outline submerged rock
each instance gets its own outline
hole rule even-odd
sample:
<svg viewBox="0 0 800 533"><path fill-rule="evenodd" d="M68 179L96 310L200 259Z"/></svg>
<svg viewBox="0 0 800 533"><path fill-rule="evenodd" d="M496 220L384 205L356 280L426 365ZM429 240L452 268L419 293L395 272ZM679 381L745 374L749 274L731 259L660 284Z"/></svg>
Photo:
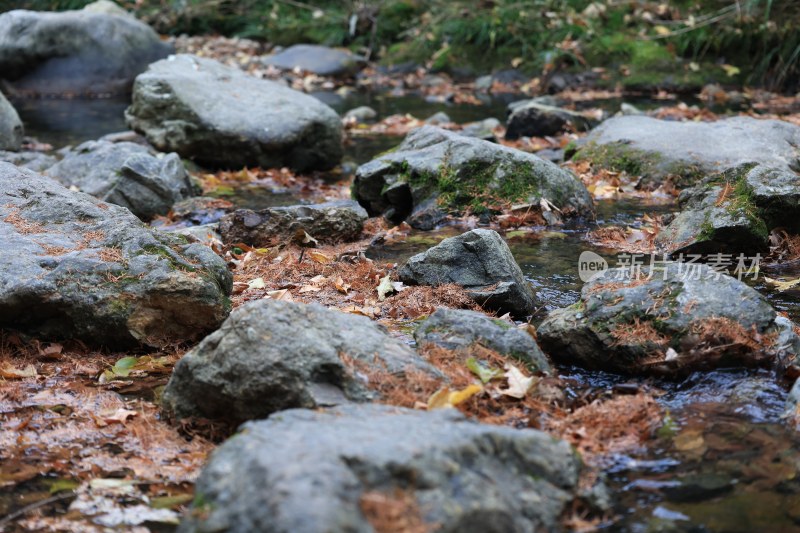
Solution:
<svg viewBox="0 0 800 533"><path fill-rule="evenodd" d="M150 65L147 71L137 77L134 84L132 105L124 112L129 126L146 137L148 141L161 151L174 152L208 166L230 168L257 166L267 168L287 166L299 171L331 168L339 163L342 153L342 125L339 117L332 109L315 98L273 82L252 77L238 69L226 66L216 61L189 55L177 55Z"/></svg>
<svg viewBox="0 0 800 533"><path fill-rule="evenodd" d="M150 27L132 17L100 12L91 5L82 10L58 12L38 12L23 10L12 10L0 15L0 75L12 92L23 95L89 95L123 94L129 90L134 78L151 63L165 57L172 52L172 46L162 41Z"/></svg>
<svg viewBox="0 0 800 533"><path fill-rule="evenodd" d="M125 207L143 220L149 220L158 215L166 215L174 204L193 195L195 188L178 154L157 154L145 146L130 142L88 141L67 152L62 160L47 170L46 174L69 187L75 187L104 201Z"/></svg>
<svg viewBox="0 0 800 533"><path fill-rule="evenodd" d="M341 407L327 412L291 410L242 426L242 431L215 451L197 483L195 503L178 530L185 533L199 531L261 532L339 531L374 532L369 516L384 516L387 505L401 510L403 522L442 531L523 532L560 530L560 518L575 495L581 461L568 444L538 430L520 430L472 422L453 409L424 412L386 406L369 405Z"/></svg>
<svg viewBox="0 0 800 533"><path fill-rule="evenodd" d="M586 159L605 168L642 176L641 186L656 187L669 177L678 186L683 187L695 184L708 174L722 172L750 162L782 169L800 169L796 148L800 143L800 127L780 120L761 120L749 117L735 117L712 122L682 122L663 120L642 116L625 116L612 118L604 122L590 133L583 148L575 155L579 159Z"/></svg>
<svg viewBox="0 0 800 533"><path fill-rule="evenodd" d="M343 118L345 122L362 123L367 123L376 119L378 115L374 109L368 106L361 106L348 110L345 114Z"/></svg>
<svg viewBox="0 0 800 533"><path fill-rule="evenodd" d="M23 125L17 112L11 104L0 91L0 150L7 150L16 151L20 149L22 144L24 133Z"/></svg>
<svg viewBox="0 0 800 533"><path fill-rule="evenodd" d="M398 340L392 338L368 318L327 309L317 304L306 305L266 299L248 303L236 309L218 331L211 334L177 363L164 393L163 406L177 418L196 416L240 421L265 417L274 412L295 407L312 408L355 401L365 401L375 397L357 370L358 365L381 372L402 373L408 370L418 370L438 377L438 372L417 356L414 351Z"/></svg>
<svg viewBox="0 0 800 533"><path fill-rule="evenodd" d="M329 48L325 46L308 44L296 44L271 56L263 57L262 63L286 70L299 70L323 76L345 76L355 74L364 63L364 59L353 54L349 50Z"/></svg>
<svg viewBox="0 0 800 533"><path fill-rule="evenodd" d="M791 169L775 168L753 164L743 165L706 179L700 184L683 192L679 199L682 210L657 236L656 245L665 252L673 254L687 253L714 254L718 253L743 254L749 257L768 251L769 231L779 226L796 233L800 230L800 176Z"/></svg>
<svg viewBox="0 0 800 533"><path fill-rule="evenodd" d="M656 374L675 375L727 366L753 366L774 364L794 351L796 344L785 342L785 327L776 320L777 314L764 297L743 282L701 264L667 263L655 267L649 280L650 268L643 268L641 277L631 277L629 267L607 270L584 285L579 303L552 312L536 331L540 345L554 359L591 368L634 374Z"/></svg>
<svg viewBox="0 0 800 533"><path fill-rule="evenodd" d="M269 208L257 211L240 209L223 217L220 222L220 232L225 243L242 242L251 246L271 246L292 239L299 232L304 231L317 240L327 242L337 242L357 240L362 232L364 223L368 217L366 212L357 202L350 200L341 200L318 204Z"/></svg>
<svg viewBox="0 0 800 533"><path fill-rule="evenodd" d="M502 319L494 319L475 311L440 308L418 325L414 333L414 338L418 344L432 343L450 350L466 349L475 344L480 344L503 355L511 356L543 372L550 372L550 365L531 334L527 331L517 328L514 324Z"/></svg>
<svg viewBox="0 0 800 533"><path fill-rule="evenodd" d="M530 285L525 279L508 246L499 234L493 230L477 229L445 240L427 251L411 257L399 272L400 279L407 284L436 286L451 283L463 286L476 303L487 309L522 317L530 314L535 307L535 299Z"/></svg>
<svg viewBox="0 0 800 533"><path fill-rule="evenodd" d="M354 197L373 215L383 215L395 222L403 221L421 206L435 201L440 210L461 214L468 209L485 210L486 204L530 202L536 210L545 199L561 211L551 210L547 216L550 223L574 217L593 217L593 200L584 186L572 173L534 155L486 141L469 137L431 126L425 126L411 132L395 150L385 153L358 168L353 186Z"/></svg>
<svg viewBox="0 0 800 533"><path fill-rule="evenodd" d="M507 130L504 138L512 140L522 137L541 137L555 135L570 130L580 132L587 131L595 126L597 122L580 113L542 103L534 99L514 102L508 106Z"/></svg>
<svg viewBox="0 0 800 533"><path fill-rule="evenodd" d="M198 244L188 245L184 239L148 229L126 209L102 202L82 193L70 191L53 180L5 163L0 163L0 248L14 252L0 254L0 328L18 330L45 339L78 338L91 345L122 349L134 346L191 341L216 328L227 315L232 279L223 260L206 247Z"/></svg>

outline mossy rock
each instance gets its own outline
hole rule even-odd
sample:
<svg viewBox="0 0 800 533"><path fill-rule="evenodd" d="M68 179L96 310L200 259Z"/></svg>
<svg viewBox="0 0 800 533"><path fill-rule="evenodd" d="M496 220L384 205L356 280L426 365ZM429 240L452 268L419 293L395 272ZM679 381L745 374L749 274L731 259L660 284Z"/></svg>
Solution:
<svg viewBox="0 0 800 533"><path fill-rule="evenodd" d="M478 139L463 136L429 125L411 132L397 149L359 167L353 187L353 195L373 216L382 214L396 223L405 220L424 205L428 208L433 198L439 209L447 213L459 214L492 210L517 203L531 203L538 206L541 199L545 199L559 208L564 218L593 217L593 203L590 195L584 186L572 173L534 155ZM409 222L416 225L413 217Z"/></svg>

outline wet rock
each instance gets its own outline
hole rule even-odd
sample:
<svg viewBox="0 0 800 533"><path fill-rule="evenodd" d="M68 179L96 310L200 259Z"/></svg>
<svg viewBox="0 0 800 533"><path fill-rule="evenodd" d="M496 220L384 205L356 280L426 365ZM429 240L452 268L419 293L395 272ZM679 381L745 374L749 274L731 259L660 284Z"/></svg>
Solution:
<svg viewBox="0 0 800 533"><path fill-rule="evenodd" d="M516 101L508 106L507 130L505 135L506 139L514 140L523 137L540 137L553 135L572 130L581 132L589 130L597 123L580 113L561 108L543 104L534 100Z"/></svg>
<svg viewBox="0 0 800 533"><path fill-rule="evenodd" d="M292 46L273 55L262 58L263 63L285 70L299 70L323 76L345 76L354 74L364 65L364 59L351 53L347 50L330 48L325 46L306 44L300 44Z"/></svg>
<svg viewBox="0 0 800 533"><path fill-rule="evenodd" d="M586 367L632 374L654 374L675 375L727 366L754 366L774 364L786 356L788 347L778 344L783 328L776 320L776 313L764 297L744 283L701 264L668 263L656 266L648 280L649 267L643 268L641 277L630 277L630 267L607 270L584 285L579 303L552 312L537 330L539 344L550 356L563 362L579 364Z"/></svg>
<svg viewBox="0 0 800 533"><path fill-rule="evenodd" d="M13 93L24 95L87 95L123 94L129 90L134 78L151 63L165 57L172 52L172 46L164 43L150 27L130 16L105 13L90 5L82 10L58 12L38 12L22 10L13 10L0 15L0 75Z"/></svg>
<svg viewBox="0 0 800 533"><path fill-rule="evenodd" d="M446 113L442 112L438 112L426 119L425 123L429 125L437 125L448 124L452 122L450 118Z"/></svg>
<svg viewBox="0 0 800 533"><path fill-rule="evenodd" d="M150 65L147 71L137 77L134 84L132 105L124 112L129 126L146 137L148 141L161 151L174 152L208 166L230 168L257 166L267 168L287 166L299 171L330 168L338 164L342 154L341 120L332 109L315 98L270 81L258 79L213 60L187 55L177 55Z"/></svg>
<svg viewBox="0 0 800 533"><path fill-rule="evenodd" d="M795 382L790 391L786 400L785 411L785 417L792 423L800 424L800 379L795 381Z"/></svg>
<svg viewBox="0 0 800 533"><path fill-rule="evenodd" d="M357 202L350 200L341 200L318 204L268 208L257 211L240 209L223 217L220 221L220 232L225 243L241 242L253 246L271 246L291 239L300 231L304 231L321 242L337 242L357 240L361 234L364 223L368 217L367 213Z"/></svg>
<svg viewBox="0 0 800 533"><path fill-rule="evenodd" d="M361 107L353 108L346 112L343 118L345 122L366 123L375 120L377 117L377 113L373 108L366 106L359 106Z"/></svg>
<svg viewBox="0 0 800 533"><path fill-rule="evenodd" d="M327 309L317 304L306 305L261 298L237 308L219 330L211 334L177 363L164 393L163 407L177 418L196 416L240 421L265 417L274 412L295 407L312 408L355 401L366 401L375 397L356 366L400 374L408 370L418 370L438 377L437 372L400 341L392 338L368 318Z"/></svg>
<svg viewBox="0 0 800 533"><path fill-rule="evenodd" d="M591 196L583 185L572 173L534 155L431 126L425 126L411 132L395 150L381 155L358 168L353 188L355 198L373 215L381 214L398 223L406 219L416 207L437 196L440 208L455 213L462 213L469 207L485 208L483 203L492 203L498 197L509 202L532 203L537 207L544 198L559 208L558 219L593 216L593 205Z"/></svg>
<svg viewBox="0 0 800 533"><path fill-rule="evenodd" d="M518 430L468 421L454 409L424 412L386 406L366 405L341 407L327 412L291 410L242 426L242 432L219 447L196 483L197 502L179 527L180 532L219 531L242 532L337 531L370 532L375 530L362 510L389 505L402 510L404 523L422 522L437 531L498 532L556 531L561 528L559 519L576 490L581 461L568 444L537 430Z"/></svg>
<svg viewBox="0 0 800 533"><path fill-rule="evenodd" d="M224 199L211 197L205 197L200 196L186 199L174 204L169 214L171 227L182 227L213 224L219 222L223 217L234 209L234 204Z"/></svg>
<svg viewBox="0 0 800 533"><path fill-rule="evenodd" d="M0 91L0 150L5 150L16 151L20 149L23 140L24 130L22 123L17 112Z"/></svg>
<svg viewBox="0 0 800 533"><path fill-rule="evenodd" d="M679 199L682 210L657 236L656 243L661 250L671 254L690 253L710 254L723 253L753 255L767 252L770 229L783 227L795 232L800 231L800 176L792 170L753 164L747 164L707 178L698 185L683 192Z"/></svg>
<svg viewBox="0 0 800 533"><path fill-rule="evenodd" d="M42 172L56 164L58 160L56 157L45 154L41 152L27 151L13 152L0 150L0 161L5 162L24 168L37 172Z"/></svg>
<svg viewBox="0 0 800 533"><path fill-rule="evenodd" d="M122 349L140 345L160 345L166 342L185 342L193 340L216 328L227 316L232 280L223 260L206 247L198 244L188 245L184 239L148 229L126 209L105 203L82 193L70 191L53 180L5 163L0 163L0 248L15 251L0 255L0 328L18 330L45 339L78 338L91 345Z"/></svg>
<svg viewBox="0 0 800 533"><path fill-rule="evenodd" d="M102 200L128 208L134 214L143 220L149 220L158 215L164 215L169 212L173 204L193 195L195 188L178 154L157 154L141 144L125 142L114 143L107 141L88 141L67 152L62 160L47 170L46 174L69 187L75 187Z"/></svg>
<svg viewBox="0 0 800 533"><path fill-rule="evenodd" d="M411 257L399 272L401 281L410 284L435 286L452 283L465 287L472 298L484 308L521 317L530 314L535 306L534 296L530 285L525 279L508 246L499 234L492 230L476 229L455 237L446 239L429 250Z"/></svg>
<svg viewBox="0 0 800 533"><path fill-rule="evenodd" d="M679 187L694 185L710 173L722 172L749 163L763 164L771 168L800 169L795 148L800 142L800 128L785 121L756 119L748 117L735 117L712 122L681 122L656 119L644 116L625 116L612 118L604 122L587 136L587 142L575 157L589 160L602 167L642 176L642 187L656 187L669 177Z"/></svg>
<svg viewBox="0 0 800 533"><path fill-rule="evenodd" d="M501 125L500 121L495 118L488 118L481 121L465 124L460 133L465 136L472 137L492 142L497 142L494 130Z"/></svg>
<svg viewBox="0 0 800 533"><path fill-rule="evenodd" d="M474 344L480 344L503 355L511 356L543 372L550 372L550 365L531 334L525 330L517 328L514 324L502 319L494 319L475 311L440 308L419 324L414 333L414 337L418 344L432 343L451 350L467 349Z"/></svg>

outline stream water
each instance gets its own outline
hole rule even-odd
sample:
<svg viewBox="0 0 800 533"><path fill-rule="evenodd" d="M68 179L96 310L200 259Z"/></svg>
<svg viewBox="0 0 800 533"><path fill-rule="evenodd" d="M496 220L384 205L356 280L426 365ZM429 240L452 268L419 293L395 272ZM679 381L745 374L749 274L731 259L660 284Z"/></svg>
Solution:
<svg viewBox="0 0 800 533"><path fill-rule="evenodd" d="M604 472L615 497L618 519L607 529L640 532L672 531L723 532L754 531L800 531L800 437L780 419L787 393L768 371L723 370L695 374L678 383L638 379L636 383L660 390L659 401L669 414L662 430L647 448L631 455L611 457ZM570 305L578 299L581 283L577 275L577 259L581 251L590 249L612 260L615 251L593 247L585 239L584 230L517 232L509 234L508 241L515 256L546 306L536 315L539 321L547 310ZM41 100L15 103L29 134L57 148L126 129L122 115L127 102L119 100ZM454 106L426 102L418 97L395 98L371 95L329 101L340 112L359 105L371 105L381 117L396 113L409 113L421 119L443 110L457 123L504 116L506 101L491 102L485 106ZM598 225L632 223L644 213L671 211L674 207L629 200L598 202ZM432 232L414 232L404 244L370 250L371 257L398 262L459 231L447 226ZM348 147L345 159L358 165L399 142L399 137L356 139ZM599 394L610 393L616 384L632 382L631 378L575 369L562 369L563 375L593 388ZM290 203L297 200L290 195L252 189L229 198L236 204L252 208ZM797 300L791 296L773 294L757 281L755 287L767 293L774 305L797 319Z"/></svg>

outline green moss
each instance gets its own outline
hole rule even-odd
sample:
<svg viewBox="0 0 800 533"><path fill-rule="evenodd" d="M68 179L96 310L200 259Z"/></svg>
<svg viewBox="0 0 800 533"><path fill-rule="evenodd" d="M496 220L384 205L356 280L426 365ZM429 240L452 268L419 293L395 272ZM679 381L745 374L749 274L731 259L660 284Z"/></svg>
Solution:
<svg viewBox="0 0 800 533"><path fill-rule="evenodd" d="M194 272L198 270L190 264L181 261L167 248L163 246L151 245L142 246L143 254L159 256L167 260L172 270L178 270L186 272Z"/></svg>
<svg viewBox="0 0 800 533"><path fill-rule="evenodd" d="M714 236L714 227L710 219L710 213L706 213L705 221L700 225L700 231L694 239L698 242L703 242L712 240Z"/></svg>
<svg viewBox="0 0 800 533"><path fill-rule="evenodd" d="M663 159L660 154L653 152L648 152L631 147L626 144L617 142L600 145L591 142L573 156L577 160L586 160L599 167L638 176L655 171L657 164Z"/></svg>
<svg viewBox="0 0 800 533"><path fill-rule="evenodd" d="M512 328L513 326L508 321L499 319L492 319L493 323L498 326L502 329L506 331Z"/></svg>

